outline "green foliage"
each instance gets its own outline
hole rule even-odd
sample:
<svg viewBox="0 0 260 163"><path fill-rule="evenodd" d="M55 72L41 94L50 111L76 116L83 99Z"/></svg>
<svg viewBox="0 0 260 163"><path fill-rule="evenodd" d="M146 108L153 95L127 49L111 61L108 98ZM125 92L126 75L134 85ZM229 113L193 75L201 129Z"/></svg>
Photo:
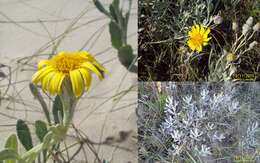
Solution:
<svg viewBox="0 0 260 163"><path fill-rule="evenodd" d="M20 156L19 155L15 150L11 149L4 149L4 150L0 152L0 161L9 160L21 160Z"/></svg>
<svg viewBox="0 0 260 163"><path fill-rule="evenodd" d="M37 137L38 137L41 142L43 141L44 137L48 132L47 126L46 123L40 120L37 120L35 123L35 128Z"/></svg>
<svg viewBox="0 0 260 163"><path fill-rule="evenodd" d="M129 45L124 45L126 46L122 46L118 51L118 56L121 63L125 66L131 65L131 64L135 57L133 54L133 50L131 46Z"/></svg>
<svg viewBox="0 0 260 163"><path fill-rule="evenodd" d="M110 13L106 11L106 10L100 2L99 0L93 0L95 5L99 11L106 15L106 16L110 17Z"/></svg>
<svg viewBox="0 0 260 163"><path fill-rule="evenodd" d="M109 29L111 37L112 46L117 49L119 49L122 45L123 44L122 37L122 33L120 28L116 22L112 21L109 24Z"/></svg>
<svg viewBox="0 0 260 163"><path fill-rule="evenodd" d="M55 98L53 105L52 111L53 113L54 120L56 124L60 123L63 118L63 107L62 103L61 98L58 94Z"/></svg>
<svg viewBox="0 0 260 163"><path fill-rule="evenodd" d="M31 150L29 149L33 148L32 140L29 128L28 127L24 121L22 120L18 120L16 125L16 129L18 137L21 143L26 150Z"/></svg>
<svg viewBox="0 0 260 163"><path fill-rule="evenodd" d="M130 13L130 8L133 0L129 0L129 8L126 12L126 14L123 14L123 10L120 7L120 1L118 0L113 0L112 4L110 4L109 9L109 11L106 10L98 0L94 0L94 3L99 11L108 16L111 20L109 24L109 30L111 38L111 42L113 47L118 50L118 54L119 60L121 63L123 65L131 72L137 73L137 66L133 65L136 61L136 57L133 53L131 46L127 44L127 29Z"/></svg>
<svg viewBox="0 0 260 163"><path fill-rule="evenodd" d="M14 152L18 152L18 149L17 138L15 134L13 134L9 136L6 142L5 147L6 149L10 149L16 151ZM5 160L5 162L3 163L15 163L15 159L11 159L9 160Z"/></svg>

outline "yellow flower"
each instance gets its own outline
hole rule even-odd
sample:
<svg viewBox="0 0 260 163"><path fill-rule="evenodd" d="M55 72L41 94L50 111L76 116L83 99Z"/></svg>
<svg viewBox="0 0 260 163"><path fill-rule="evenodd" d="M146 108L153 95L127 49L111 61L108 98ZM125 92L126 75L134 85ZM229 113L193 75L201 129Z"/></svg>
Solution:
<svg viewBox="0 0 260 163"><path fill-rule="evenodd" d="M85 89L85 87L87 91L90 87L92 78L91 74L94 73L98 76L101 81L104 77L103 72L108 72L105 68L95 60L95 58L85 51L79 52L61 52L54 56L48 60L43 60L38 63L38 71L33 75L32 79L32 83L36 84L40 82L44 91L48 91L52 94L60 94L62 85L64 83L64 79L70 81L74 95L77 97L81 96Z"/></svg>
<svg viewBox="0 0 260 163"><path fill-rule="evenodd" d="M208 42L211 38L208 37L208 35L210 32L210 28L204 28L203 25L196 25L192 26L192 27L191 31L188 32L189 38L188 42L187 42L189 47L194 51L196 50L197 52L201 52L202 50L202 46L206 46L208 43Z"/></svg>
<svg viewBox="0 0 260 163"><path fill-rule="evenodd" d="M230 53L228 54L227 54L226 58L227 62L231 62L236 60L237 58L235 54L231 53Z"/></svg>

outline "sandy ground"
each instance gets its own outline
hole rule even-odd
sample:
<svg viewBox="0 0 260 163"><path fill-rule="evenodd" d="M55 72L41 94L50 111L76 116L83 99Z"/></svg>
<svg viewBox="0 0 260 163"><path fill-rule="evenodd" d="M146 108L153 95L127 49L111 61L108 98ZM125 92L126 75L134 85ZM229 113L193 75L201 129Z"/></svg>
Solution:
<svg viewBox="0 0 260 163"><path fill-rule="evenodd" d="M59 46L57 51L76 51L82 48L89 51L96 56L99 61L108 69L110 73L104 81L100 82L95 78L93 86L90 92L84 95L77 108L73 123L87 134L89 138L95 141L105 140L109 136L113 136L117 137L120 131L132 131L131 136L124 142L119 145L128 148L131 152L108 146L101 146L100 155L103 159L110 160L114 163L137 162L136 131L136 122L135 111L137 95L136 89L128 93L118 102L118 96L111 98L120 92L128 89L132 86L136 85L137 79L136 75L132 73L128 73L124 67L118 62L116 51L110 46L110 37L108 31L108 22L110 21L97 11L90 0L6 0L0 0L0 63L10 66L12 73L11 84L5 97L14 97L11 99L1 101L0 110L0 148L3 148L6 137L15 131L15 127L16 119L20 118L33 122L38 119L45 118L41 112L41 108L36 100L34 100L28 89L28 84L31 77L35 70L36 61L47 56L31 57L30 66L23 67L22 64L17 64L17 61L22 58L28 56L51 53L52 45L48 48L44 48L46 44L66 31L76 17L83 11L87 11L81 19L72 27L80 27L69 33ZM129 31L129 42L133 47L137 47L137 0L134 0ZM0 80L0 87L1 93L5 92L8 80ZM4 67L3 71L8 73L8 68ZM107 5L110 1L101 0ZM37 51L43 47L42 51ZM83 159L79 156L78 160Z"/></svg>

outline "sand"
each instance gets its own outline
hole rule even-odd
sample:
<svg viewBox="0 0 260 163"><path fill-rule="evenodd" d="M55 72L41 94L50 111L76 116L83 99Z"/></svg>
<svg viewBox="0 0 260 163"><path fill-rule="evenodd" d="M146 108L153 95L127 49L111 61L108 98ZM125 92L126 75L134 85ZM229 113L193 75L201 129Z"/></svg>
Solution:
<svg viewBox="0 0 260 163"><path fill-rule="evenodd" d="M35 70L36 62L43 58L47 57L41 54L49 54L52 49L52 45L39 52L38 50L44 46L53 39L64 33L78 15L83 11L87 11L73 27L78 28L67 34L65 38L58 47L58 51L76 51L82 48L91 52L110 72L104 81L100 82L95 77L91 91L85 94L78 106L73 121L74 125L84 131L91 140L98 142L105 139L109 136L118 137L119 131L132 131L131 136L125 141L118 145L128 148L131 152L108 146L101 146L100 153L101 158L108 160L114 163L137 162L136 130L136 119L135 112L137 95L136 90L137 79L136 74L130 73L122 66L118 60L116 51L111 47L110 38L108 31L108 22L110 21L96 10L91 1L87 0L19 0L0 0L0 64L9 65L13 73L11 80L12 84L5 97L13 97L12 99L2 100L0 107L0 130L1 134L0 139L0 149L2 149L7 136L15 132L15 127L16 119L23 119L33 123L35 120L44 119L39 103L31 96L28 86L31 77ZM136 52L137 42L137 1L133 0L132 13L129 26L129 38L128 42L133 46ZM30 65L17 64L17 61L22 58L35 55L41 55L37 57L30 57ZM135 87L118 102L118 98L111 98L120 92L127 90L133 86ZM0 81L0 88L2 95L7 88L6 85L9 81L5 79ZM4 66L1 70L8 74L8 68ZM82 155L78 155L77 160L83 160ZM102 3L108 4L111 1L102 1ZM68 138L68 144L73 142ZM73 135L72 130L68 134ZM92 41L87 41L92 37ZM38 143L35 139L34 144ZM89 43L85 46L85 42ZM86 25L87 22L92 22Z"/></svg>

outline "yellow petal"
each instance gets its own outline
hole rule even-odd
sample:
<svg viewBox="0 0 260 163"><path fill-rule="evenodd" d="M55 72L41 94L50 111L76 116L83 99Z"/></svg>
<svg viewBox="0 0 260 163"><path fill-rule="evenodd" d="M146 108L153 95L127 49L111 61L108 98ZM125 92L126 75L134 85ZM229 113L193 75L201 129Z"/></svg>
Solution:
<svg viewBox="0 0 260 163"><path fill-rule="evenodd" d="M97 61L91 54L86 51L83 51L79 53L82 57L86 57L88 61L97 67L98 69L104 71L102 72L108 73L108 71L99 63Z"/></svg>
<svg viewBox="0 0 260 163"><path fill-rule="evenodd" d="M207 42L212 38L210 37L205 39L203 38L204 43L205 42Z"/></svg>
<svg viewBox="0 0 260 163"><path fill-rule="evenodd" d="M94 65L89 62L86 62L82 64L81 67L86 68L94 72L99 78L101 80L104 78L102 74L100 72Z"/></svg>
<svg viewBox="0 0 260 163"><path fill-rule="evenodd" d="M196 30L194 25L193 27L192 25L192 32L194 32Z"/></svg>
<svg viewBox="0 0 260 163"><path fill-rule="evenodd" d="M95 59L89 52L85 51L81 51L80 54L82 57L86 57L90 62L97 61Z"/></svg>
<svg viewBox="0 0 260 163"><path fill-rule="evenodd" d="M210 32L210 28L206 28L208 29L206 30L205 35L208 35Z"/></svg>
<svg viewBox="0 0 260 163"><path fill-rule="evenodd" d="M48 66L46 67L45 67L41 69L34 74L32 78L32 83L36 84L41 80L43 80L41 79L49 73L55 70L51 67L49 66Z"/></svg>
<svg viewBox="0 0 260 163"><path fill-rule="evenodd" d="M197 51L199 54L202 50L202 46L201 45L197 47Z"/></svg>
<svg viewBox="0 0 260 163"><path fill-rule="evenodd" d="M42 81L42 89L45 91L49 90L49 85L50 81L53 76L54 74L55 76L55 72L53 71L51 72L44 77Z"/></svg>
<svg viewBox="0 0 260 163"><path fill-rule="evenodd" d="M50 81L49 85L51 95L52 94L56 94L60 92L60 87L63 80L65 76L66 75L60 72L55 72L53 76Z"/></svg>
<svg viewBox="0 0 260 163"><path fill-rule="evenodd" d="M58 85L58 88L57 93L61 93L61 88L63 81L66 76L66 75L62 73L62 75L60 81Z"/></svg>
<svg viewBox="0 0 260 163"><path fill-rule="evenodd" d="M67 52L62 51L60 52L55 56L65 55L63 54Z"/></svg>
<svg viewBox="0 0 260 163"><path fill-rule="evenodd" d="M82 78L81 74L79 70L74 70L69 72L72 85L73 92L76 97L78 97L83 93L84 89L84 82Z"/></svg>
<svg viewBox="0 0 260 163"><path fill-rule="evenodd" d="M81 68L79 70L82 75L85 85L85 86L88 91L91 85L92 78L90 73L87 69Z"/></svg>
<svg viewBox="0 0 260 163"><path fill-rule="evenodd" d="M204 27L201 25L200 34L203 35L205 31Z"/></svg>
<svg viewBox="0 0 260 163"><path fill-rule="evenodd" d="M203 46L204 46L208 45L208 42L203 42Z"/></svg>
<svg viewBox="0 0 260 163"><path fill-rule="evenodd" d="M188 34L189 37L192 37L193 35L192 31L189 31Z"/></svg>
<svg viewBox="0 0 260 163"><path fill-rule="evenodd" d="M195 47L192 41L190 40L188 40L188 45L194 52L195 48Z"/></svg>
<svg viewBox="0 0 260 163"><path fill-rule="evenodd" d="M199 25L196 25L196 32L200 33L198 32L200 32L200 28Z"/></svg>
<svg viewBox="0 0 260 163"><path fill-rule="evenodd" d="M103 67L102 65L97 62L93 62L93 63L97 68L105 73L108 73L108 70Z"/></svg>
<svg viewBox="0 0 260 163"><path fill-rule="evenodd" d="M38 70L39 70L48 65L49 61L50 60L41 60L38 64Z"/></svg>

